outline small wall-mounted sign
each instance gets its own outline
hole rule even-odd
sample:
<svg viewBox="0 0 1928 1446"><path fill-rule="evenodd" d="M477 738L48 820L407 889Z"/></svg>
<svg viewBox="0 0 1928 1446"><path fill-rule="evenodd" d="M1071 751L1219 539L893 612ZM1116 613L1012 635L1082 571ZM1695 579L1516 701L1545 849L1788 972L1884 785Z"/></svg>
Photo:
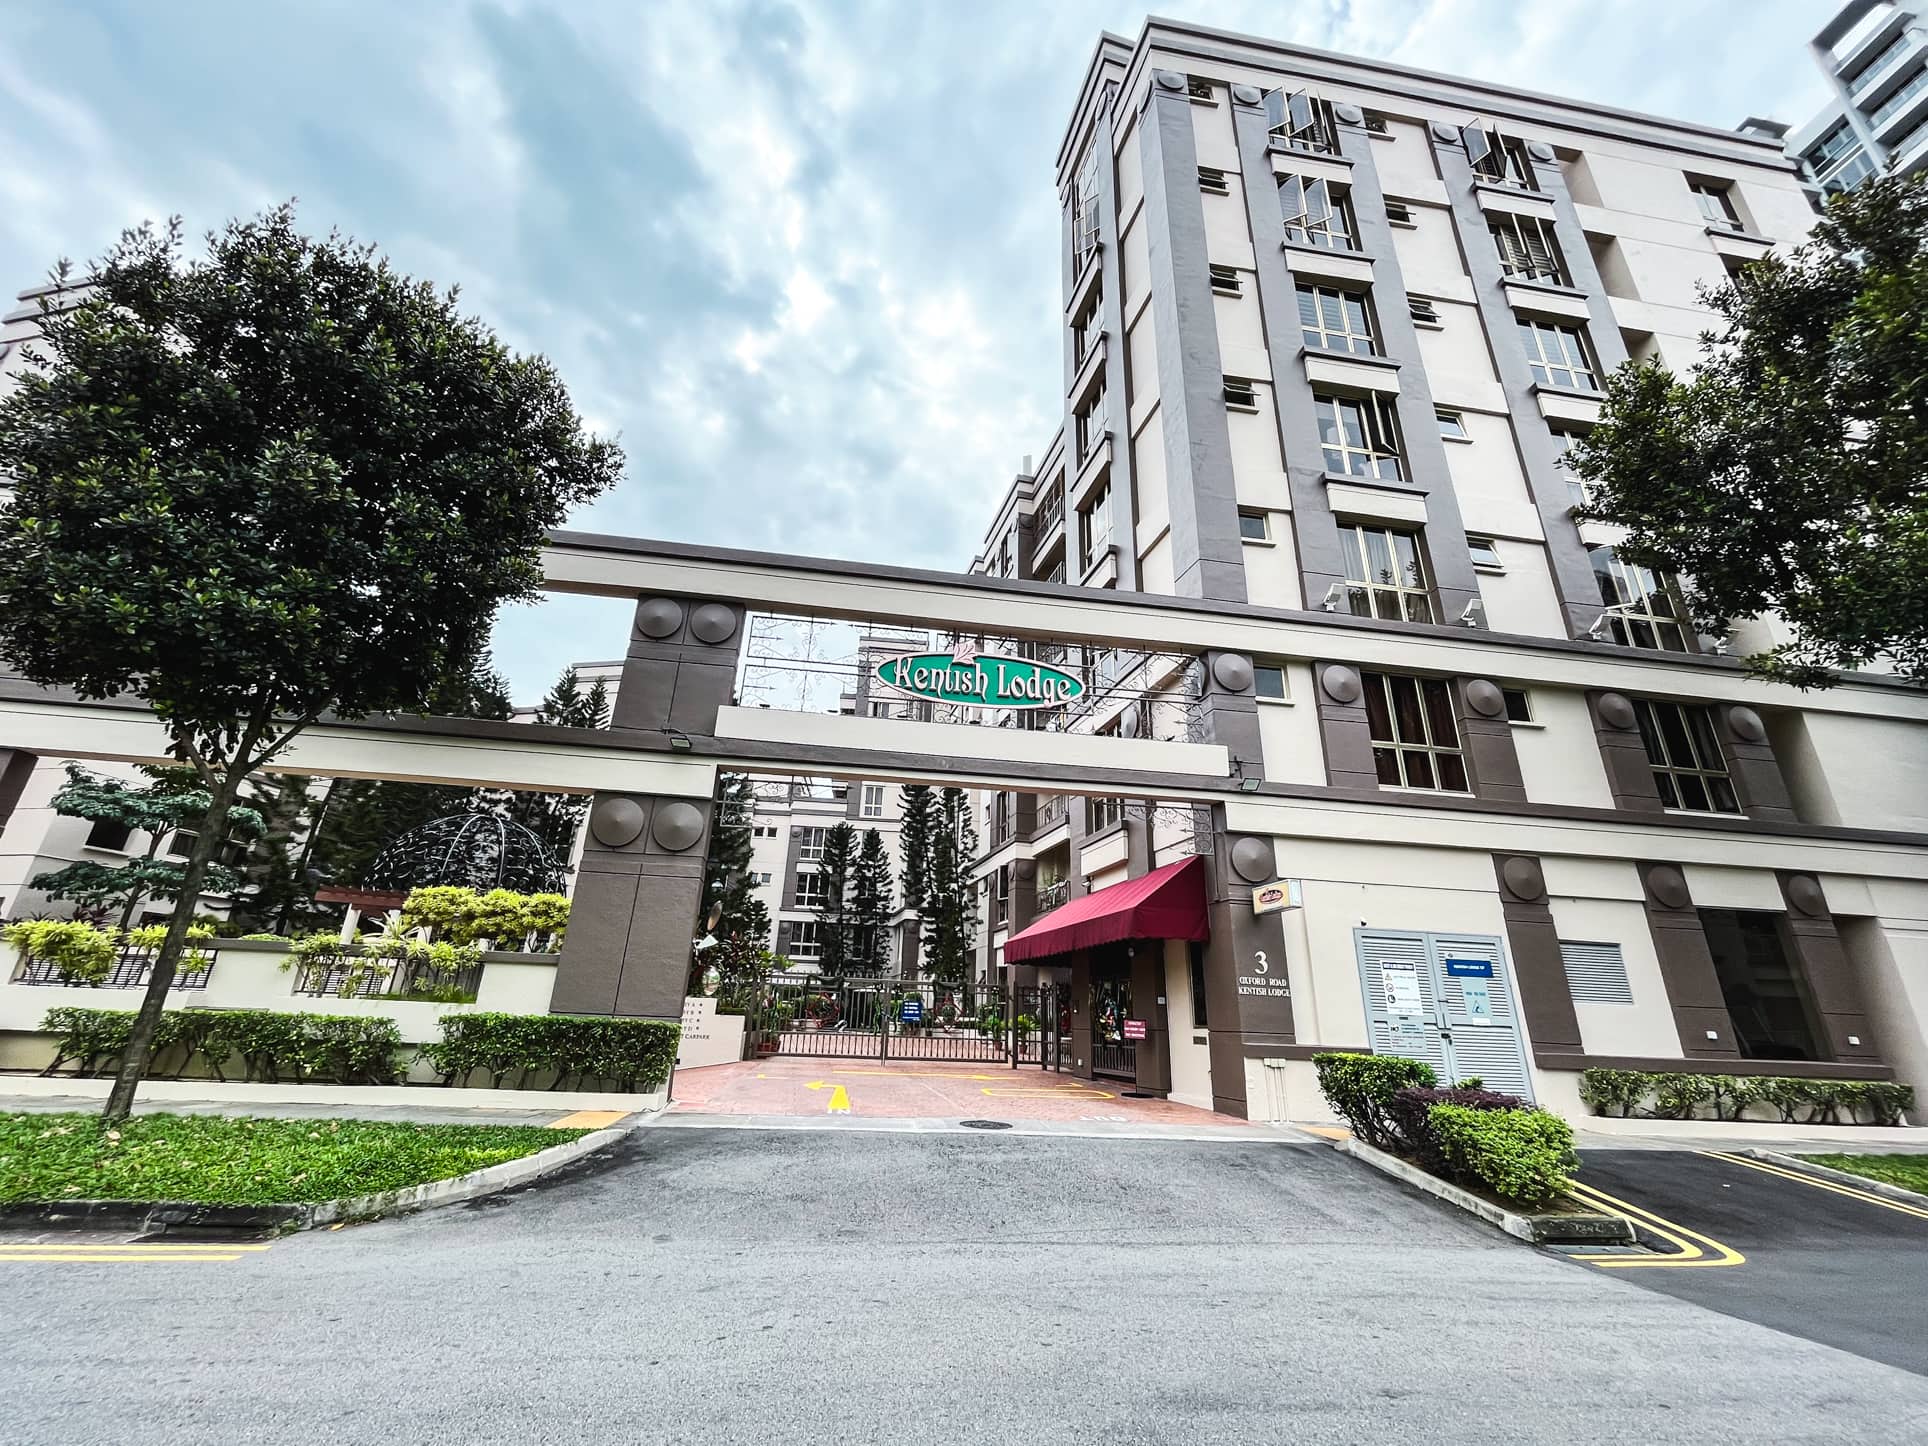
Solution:
<svg viewBox="0 0 1928 1446"><path fill-rule="evenodd" d="M900 1016L903 1022L910 1023L916 1023L921 1022L923 1015L923 1005L921 1000L907 999L902 1002Z"/></svg>
<svg viewBox="0 0 1928 1446"><path fill-rule="evenodd" d="M1252 906L1255 915L1264 915L1300 906L1300 900L1297 880L1281 880L1271 883L1257 886L1253 889Z"/></svg>
<svg viewBox="0 0 1928 1446"><path fill-rule="evenodd" d="M1032 660L988 654L964 657L942 652L907 655L882 660L875 669L876 679L885 686L919 698L974 707L1026 709L1057 707L1081 698L1087 689L1083 680L1069 671Z"/></svg>
<svg viewBox="0 0 1928 1446"><path fill-rule="evenodd" d="M1491 979L1496 975L1491 961L1483 959L1444 958L1445 973L1450 977Z"/></svg>
<svg viewBox="0 0 1928 1446"><path fill-rule="evenodd" d="M1122 1023L1122 1036L1128 1040L1143 1040L1146 1036L1147 1028L1145 1020L1125 1019Z"/></svg>

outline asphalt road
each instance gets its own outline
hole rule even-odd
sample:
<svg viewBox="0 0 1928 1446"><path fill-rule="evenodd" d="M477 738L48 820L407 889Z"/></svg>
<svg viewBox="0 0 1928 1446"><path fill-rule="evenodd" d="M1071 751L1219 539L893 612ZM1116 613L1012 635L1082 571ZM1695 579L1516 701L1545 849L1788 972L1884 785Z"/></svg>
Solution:
<svg viewBox="0 0 1928 1446"><path fill-rule="evenodd" d="M1618 1273L1640 1286L1921 1374L1928 1374L1928 1222L1913 1208L1868 1202L1727 1159L1685 1151L1587 1151L1578 1180L1716 1241L1745 1256L1745 1264L1730 1267L1625 1269Z"/></svg>
<svg viewBox="0 0 1928 1446"><path fill-rule="evenodd" d="M0 1439L9 1443L532 1442L1253 1443L1899 1442L1928 1434L1928 1380L1532 1251L1319 1145L932 1133L775 1132L645 1129L610 1163L491 1203L286 1240L235 1260L0 1261Z"/></svg>

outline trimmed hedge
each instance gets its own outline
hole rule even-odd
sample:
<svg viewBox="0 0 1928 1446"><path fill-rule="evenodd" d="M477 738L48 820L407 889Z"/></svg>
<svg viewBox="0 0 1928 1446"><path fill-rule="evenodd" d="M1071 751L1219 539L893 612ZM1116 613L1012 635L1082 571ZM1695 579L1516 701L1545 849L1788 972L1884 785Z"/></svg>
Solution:
<svg viewBox="0 0 1928 1446"><path fill-rule="evenodd" d="M1430 1119L1430 1110L1439 1103L1477 1110L1519 1110L1532 1108L1524 1098L1503 1093L1464 1085L1447 1088L1410 1086L1395 1091L1387 1111L1395 1131L1395 1148L1435 1175L1451 1177L1451 1163Z"/></svg>
<svg viewBox="0 0 1928 1446"><path fill-rule="evenodd" d="M1785 1123L1898 1125L1915 1104L1913 1087L1890 1082L1821 1079L1790 1076L1757 1076L1591 1069L1581 1072L1580 1097L1596 1114L1626 1118L1742 1120L1750 1105L1769 1105Z"/></svg>
<svg viewBox="0 0 1928 1446"><path fill-rule="evenodd" d="M1348 1123L1356 1137L1377 1149L1399 1150L1402 1138L1392 1114L1394 1096L1407 1087L1434 1087L1437 1083L1436 1073L1425 1062L1394 1056L1333 1052L1312 1056L1321 1091L1335 1112Z"/></svg>
<svg viewBox="0 0 1928 1446"><path fill-rule="evenodd" d="M1542 1204L1566 1190L1571 1184L1568 1172L1578 1167L1571 1128L1562 1118L1542 1109L1483 1109L1454 1104L1434 1104L1428 1112L1430 1126L1447 1161L1450 1177L1463 1184L1474 1184L1504 1198L1530 1206Z"/></svg>
<svg viewBox="0 0 1928 1446"><path fill-rule="evenodd" d="M344 1084L392 1084L400 1073L395 1053L404 1045L394 1021L383 1018L256 1010L183 1009L164 1012L158 1024L149 1073L156 1078L180 1077L198 1056L214 1079L225 1081L237 1055L243 1064L243 1080L251 1082L322 1082ZM136 1014L132 1011L60 1008L48 1011L41 1029L58 1037L55 1059L41 1074L52 1075L71 1062L74 1076L106 1076L117 1069Z"/></svg>
<svg viewBox="0 0 1928 1446"><path fill-rule="evenodd" d="M649 1092L661 1087L673 1066L680 1037L679 1023L657 1020L588 1016L469 1013L442 1016L442 1041L423 1045L422 1055L443 1077L443 1085L466 1084L474 1072L486 1072L492 1088L500 1088L511 1073L519 1076L515 1088L525 1088L536 1075L553 1074L549 1089L563 1089L573 1080L580 1089L595 1081L623 1092Z"/></svg>

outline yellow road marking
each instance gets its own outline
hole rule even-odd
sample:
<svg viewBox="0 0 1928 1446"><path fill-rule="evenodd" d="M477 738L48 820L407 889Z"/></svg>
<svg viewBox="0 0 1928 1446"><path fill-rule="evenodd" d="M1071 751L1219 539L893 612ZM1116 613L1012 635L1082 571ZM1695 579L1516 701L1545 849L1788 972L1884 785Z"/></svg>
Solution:
<svg viewBox="0 0 1928 1446"><path fill-rule="evenodd" d="M1833 1181L1812 1176L1770 1163L1718 1151L1699 1151L1702 1155L1772 1175L1891 1210L1920 1219L1928 1220L1928 1209L1897 1201Z"/></svg>
<svg viewBox="0 0 1928 1446"><path fill-rule="evenodd" d="M56 1250L69 1252L86 1251L136 1252L146 1254L176 1254L248 1252L266 1252L271 1246L264 1244L138 1242L75 1242L41 1241L37 1242L0 1244L0 1253Z"/></svg>
<svg viewBox="0 0 1928 1446"><path fill-rule="evenodd" d="M581 1110L567 1114L549 1122L548 1127L561 1129L570 1128L601 1129L610 1126L625 1118L628 1112L617 1110Z"/></svg>
<svg viewBox="0 0 1928 1446"><path fill-rule="evenodd" d="M1631 1256L1592 1254L1576 1254L1571 1258L1609 1269L1642 1268L1681 1268L1737 1266L1745 1263L1745 1257L1720 1242L1591 1187L1575 1181L1570 1191L1576 1198L1641 1225L1677 1247L1678 1254L1663 1256Z"/></svg>
<svg viewBox="0 0 1928 1446"><path fill-rule="evenodd" d="M806 1083L805 1088L815 1091L827 1088L832 1089L826 1113L851 1113L850 1101L845 1087L840 1084L832 1085L824 1080Z"/></svg>
<svg viewBox="0 0 1928 1446"><path fill-rule="evenodd" d="M1334 1140L1341 1140L1350 1138L1350 1131L1343 1128L1326 1126L1306 1125L1296 1127L1308 1133Z"/></svg>
<svg viewBox="0 0 1928 1446"><path fill-rule="evenodd" d="M245 1257L237 1254L153 1255L119 1254L87 1254L67 1252L11 1253L3 1258L7 1262L133 1263L217 1263L238 1261Z"/></svg>

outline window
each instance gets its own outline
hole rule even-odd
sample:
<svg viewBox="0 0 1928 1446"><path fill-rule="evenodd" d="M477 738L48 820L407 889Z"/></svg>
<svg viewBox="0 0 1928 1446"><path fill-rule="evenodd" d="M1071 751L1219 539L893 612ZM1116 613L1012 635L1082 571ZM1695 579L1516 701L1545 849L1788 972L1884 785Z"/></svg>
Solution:
<svg viewBox="0 0 1928 1446"><path fill-rule="evenodd" d="M1217 294L1231 296L1238 296L1242 294L1242 279L1237 269L1228 265L1209 265L1210 282L1212 290Z"/></svg>
<svg viewBox="0 0 1928 1446"><path fill-rule="evenodd" d="M1502 689L1506 716L1510 723L1529 723L1534 722L1529 692L1520 689Z"/></svg>
<svg viewBox="0 0 1928 1446"><path fill-rule="evenodd" d="M1364 355L1379 355L1365 295L1325 286L1299 284L1296 289L1304 346L1310 349Z"/></svg>
<svg viewBox="0 0 1928 1446"><path fill-rule="evenodd" d="M1483 537L1468 536L1467 544L1470 557L1475 568L1496 571L1503 570L1504 565L1494 541Z"/></svg>
<svg viewBox="0 0 1928 1446"><path fill-rule="evenodd" d="M1224 399L1228 407L1244 410L1256 411L1258 407L1257 395L1252 381L1240 378L1224 377L1222 381Z"/></svg>
<svg viewBox="0 0 1928 1446"><path fill-rule="evenodd" d="M1204 944L1193 942L1188 945L1189 963L1189 978L1191 999L1192 1027L1196 1029L1208 1029L1208 1017L1204 957Z"/></svg>
<svg viewBox="0 0 1928 1446"><path fill-rule="evenodd" d="M778 831L775 824L756 824L752 828L753 838L776 838Z"/></svg>
<svg viewBox="0 0 1928 1446"><path fill-rule="evenodd" d="M117 851L125 851L132 831L129 825L111 820L103 819L94 822L84 844L89 848Z"/></svg>
<svg viewBox="0 0 1928 1446"><path fill-rule="evenodd" d="M1074 273L1080 273L1100 248L1099 208L1099 149L1094 140L1080 165L1074 185L1072 217Z"/></svg>
<svg viewBox="0 0 1928 1446"><path fill-rule="evenodd" d="M1870 118L1872 124L1877 128L1883 125L1907 106L1924 88L1928 88L1928 66L1916 70L1914 74L1874 110ZM1896 153L1906 149L1904 145L1895 147Z"/></svg>
<svg viewBox="0 0 1928 1446"><path fill-rule="evenodd" d="M1102 326L1099 320L1099 307L1095 297L1073 321L1074 360L1081 363L1089 354L1091 349L1102 334Z"/></svg>
<svg viewBox="0 0 1928 1446"><path fill-rule="evenodd" d="M1444 409L1436 409L1436 417L1442 438L1451 440L1468 441L1470 437L1465 427L1462 414L1456 411Z"/></svg>
<svg viewBox="0 0 1928 1446"><path fill-rule="evenodd" d="M1196 76L1187 76L1188 97L1193 101L1205 104L1216 104L1212 82L1207 78Z"/></svg>
<svg viewBox="0 0 1928 1446"><path fill-rule="evenodd" d="M798 841L798 862L818 862L822 859L827 830L820 827L806 827L795 830Z"/></svg>
<svg viewBox="0 0 1928 1446"><path fill-rule="evenodd" d="M1338 153L1337 128L1329 103L1303 91L1288 93L1273 90L1263 97L1270 133L1294 149L1329 154Z"/></svg>
<svg viewBox="0 0 1928 1446"><path fill-rule="evenodd" d="M1343 191L1333 187L1326 180L1287 176L1279 180L1279 194L1285 241L1324 249L1349 251L1355 249L1355 236L1349 200Z"/></svg>
<svg viewBox="0 0 1928 1446"><path fill-rule="evenodd" d="M1080 557L1084 569L1088 571L1112 545L1112 527L1109 512L1109 482L1098 487L1089 501L1080 508L1078 530Z"/></svg>
<svg viewBox="0 0 1928 1446"><path fill-rule="evenodd" d="M1590 549L1590 558L1608 616L1604 619L1613 641L1622 645L1659 650L1689 651L1675 580L1671 575L1626 562L1605 546Z"/></svg>
<svg viewBox="0 0 1928 1446"><path fill-rule="evenodd" d="M1368 525L1344 524L1338 530L1345 561L1350 609L1353 615L1418 622L1433 622L1431 597L1418 543L1418 533Z"/></svg>
<svg viewBox="0 0 1928 1446"><path fill-rule="evenodd" d="M1426 327L1437 328L1443 324L1435 303L1429 300L1410 297L1408 303L1410 319L1417 325Z"/></svg>
<svg viewBox="0 0 1928 1446"><path fill-rule="evenodd" d="M1520 318L1518 323L1521 340L1527 355L1529 369L1537 383L1574 390L1597 391L1597 385L1582 331L1576 327Z"/></svg>
<svg viewBox="0 0 1928 1446"><path fill-rule="evenodd" d="M1866 153L1848 121L1843 120L1826 134L1804 157L1822 191L1841 192L1852 189L1875 171L1873 159Z"/></svg>
<svg viewBox="0 0 1928 1446"><path fill-rule="evenodd" d="M1537 281L1563 286L1571 284L1550 224L1540 218L1501 214L1489 218L1489 229L1496 247L1504 275L1513 279Z"/></svg>
<svg viewBox="0 0 1928 1446"><path fill-rule="evenodd" d="M823 907L827 901L827 892L822 875L815 871L801 871L797 874L794 898L794 907L802 909Z"/></svg>
<svg viewBox="0 0 1928 1446"><path fill-rule="evenodd" d="M1670 809L1699 812L1736 813L1740 810L1707 708L1643 699L1634 701L1638 725L1663 804Z"/></svg>
<svg viewBox="0 0 1928 1446"><path fill-rule="evenodd" d="M1088 402L1075 414L1076 438L1080 464L1092 456L1103 442L1106 436L1105 415L1105 390L1101 379L1094 389Z"/></svg>
<svg viewBox="0 0 1928 1446"><path fill-rule="evenodd" d="M1382 785L1420 789L1466 792L1469 786L1459 744L1449 688L1443 680L1373 673L1364 673L1364 696L1378 779Z"/></svg>
<svg viewBox="0 0 1928 1446"><path fill-rule="evenodd" d="M996 872L992 903L992 914L991 923L993 928L1005 925L1009 918L1010 892L1010 865L1000 865Z"/></svg>
<svg viewBox="0 0 1928 1446"><path fill-rule="evenodd" d="M1819 1043L1824 1036L1816 1024L1815 1009L1807 979L1787 948L1781 918L1768 912L1702 908L1698 914L1735 1035L1735 1045L1743 1058L1777 1060L1817 1060L1829 1057Z"/></svg>
<svg viewBox="0 0 1928 1446"><path fill-rule="evenodd" d="M1277 666L1259 665L1254 668L1254 687L1257 697L1263 699L1284 700L1287 696L1284 668Z"/></svg>
<svg viewBox="0 0 1928 1446"><path fill-rule="evenodd" d="M1391 134L1387 117L1377 111L1368 110L1364 111L1364 127L1371 134L1383 136L1387 136Z"/></svg>
<svg viewBox="0 0 1928 1446"><path fill-rule="evenodd" d="M1238 515L1241 540L1263 542L1270 540L1269 515L1265 513L1241 510Z"/></svg>
<svg viewBox="0 0 1928 1446"><path fill-rule="evenodd" d="M1225 173L1222 169L1200 166L1198 170L1198 182L1201 191L1207 194L1222 196L1229 196L1229 185Z"/></svg>
<svg viewBox="0 0 1928 1446"><path fill-rule="evenodd" d="M1327 472L1399 481L1403 474L1391 401L1379 396L1354 399L1315 395L1314 401Z"/></svg>
<svg viewBox="0 0 1928 1446"><path fill-rule="evenodd" d="M1539 190L1524 141L1518 138L1503 136L1476 126L1462 128L1462 136L1474 174L1482 181L1529 191Z"/></svg>
<svg viewBox="0 0 1928 1446"><path fill-rule="evenodd" d="M790 936L787 956L794 959L815 959L821 957L820 924L816 921L793 921L790 926Z"/></svg>
<svg viewBox="0 0 1928 1446"><path fill-rule="evenodd" d="M229 837L223 841L214 853L214 862L226 867L233 868L245 861L250 849L249 842ZM169 856L184 859L190 855L198 838L198 831L189 829L179 829L171 836L165 850Z"/></svg>
<svg viewBox="0 0 1928 1446"><path fill-rule="evenodd" d="M884 787L880 784L864 784L862 788L860 807L860 816L866 818L881 818L884 813Z"/></svg>
<svg viewBox="0 0 1928 1446"><path fill-rule="evenodd" d="M1414 228L1417 224L1411 209L1404 201L1387 200L1385 204L1389 223L1395 226Z"/></svg>
<svg viewBox="0 0 1928 1446"><path fill-rule="evenodd" d="M766 887L772 883L773 875L770 871L753 873L752 879L755 886Z"/></svg>
<svg viewBox="0 0 1928 1446"><path fill-rule="evenodd" d="M1085 800L1086 832L1093 835L1120 823L1123 817L1123 800L1116 798L1090 798Z"/></svg>
<svg viewBox="0 0 1928 1446"><path fill-rule="evenodd" d="M1614 943L1558 942L1571 997L1575 1003L1592 1003L1630 1005L1634 1003L1622 948Z"/></svg>
<svg viewBox="0 0 1928 1446"><path fill-rule="evenodd" d="M1841 78L1851 86L1858 86L1863 79L1874 75L1911 43L1914 37L1910 30L1904 30L1878 51L1854 66L1852 70L1840 72Z"/></svg>
<svg viewBox="0 0 1928 1446"><path fill-rule="evenodd" d="M1745 229L1733 205L1729 187L1723 184L1690 180L1689 184L1702 216L1709 225L1729 230L1740 231Z"/></svg>

